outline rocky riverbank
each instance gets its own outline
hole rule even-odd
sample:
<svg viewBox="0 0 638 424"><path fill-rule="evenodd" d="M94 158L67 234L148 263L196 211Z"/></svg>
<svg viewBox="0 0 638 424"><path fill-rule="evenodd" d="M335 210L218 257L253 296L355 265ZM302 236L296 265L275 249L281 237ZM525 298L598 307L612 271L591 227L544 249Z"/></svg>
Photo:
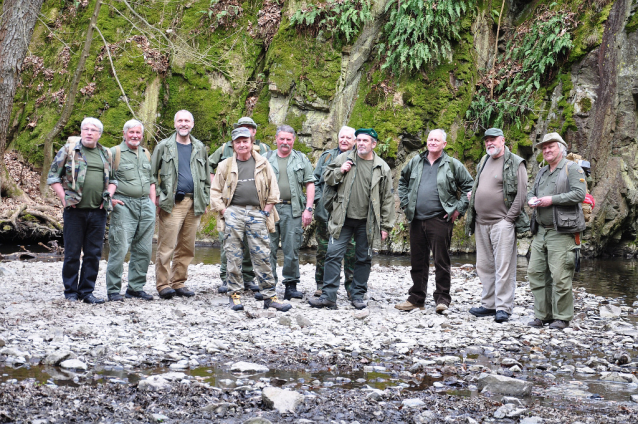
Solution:
<svg viewBox="0 0 638 424"><path fill-rule="evenodd" d="M576 317L568 330L531 329L524 324L532 318L532 297L527 282L519 282L513 318L504 325L471 316L466 310L479 303L481 286L471 265L453 269L453 303L445 315L436 315L431 301L424 311L401 313L392 306L405 298L410 283L408 267L373 267L369 285L369 309L357 312L340 293L338 311L312 310L306 302L294 302L294 308L286 314L261 310L261 304L245 295L246 312L235 313L226 308L227 298L218 294L219 265L191 265L188 286L198 294L194 298L147 302L130 300L94 306L62 299L61 263L7 262L0 269L0 422L67 422L74 421L195 423L200 422L326 422L460 422L585 423L638 421L638 356L637 301L594 296L582 290L576 291ZM301 289L313 293L314 266L302 265ZM105 296L104 272L106 263L102 263L95 294ZM151 267L146 291L154 293L154 271Z"/></svg>

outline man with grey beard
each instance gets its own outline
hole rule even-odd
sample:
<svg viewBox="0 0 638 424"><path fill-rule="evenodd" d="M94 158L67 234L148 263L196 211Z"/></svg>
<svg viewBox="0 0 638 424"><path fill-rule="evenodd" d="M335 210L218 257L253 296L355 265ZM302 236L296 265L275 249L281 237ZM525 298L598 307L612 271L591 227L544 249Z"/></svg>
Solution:
<svg viewBox="0 0 638 424"><path fill-rule="evenodd" d="M481 306L472 308L468 311L477 317L495 316L496 323L508 321L512 312L516 282L516 258L517 254L516 233L521 233L529 230L529 220L523 208L527 189L527 174L524 159L510 152L506 146L502 129L490 128L485 132L484 139L487 154L479 161L472 191L467 194L470 201L466 222L466 233L470 235L475 232L477 253L476 268L483 288Z"/></svg>

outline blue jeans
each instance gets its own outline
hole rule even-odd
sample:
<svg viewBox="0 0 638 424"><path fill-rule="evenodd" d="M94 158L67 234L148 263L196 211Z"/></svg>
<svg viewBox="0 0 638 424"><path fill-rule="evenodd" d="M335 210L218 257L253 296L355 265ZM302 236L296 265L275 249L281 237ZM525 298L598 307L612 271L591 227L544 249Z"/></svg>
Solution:
<svg viewBox="0 0 638 424"><path fill-rule="evenodd" d="M355 253L356 259L354 269L354 276L351 288L352 299L362 300L367 291L367 283L369 278L371 267L371 256L368 245L368 241L366 229L366 220L358 220L346 218L338 239L335 240L331 237L329 241L325 260L324 283L321 297L326 298L330 301L336 302L338 289L340 284L341 264L350 241L354 235L355 245Z"/></svg>
<svg viewBox="0 0 638 424"><path fill-rule="evenodd" d="M67 298L77 296L80 300L93 293L99 268L99 261L101 256L106 223L107 213L105 209L83 209L66 207L63 214L64 223L63 232L65 254L62 272L62 277L65 289L64 293ZM82 251L84 255L80 272L80 258Z"/></svg>

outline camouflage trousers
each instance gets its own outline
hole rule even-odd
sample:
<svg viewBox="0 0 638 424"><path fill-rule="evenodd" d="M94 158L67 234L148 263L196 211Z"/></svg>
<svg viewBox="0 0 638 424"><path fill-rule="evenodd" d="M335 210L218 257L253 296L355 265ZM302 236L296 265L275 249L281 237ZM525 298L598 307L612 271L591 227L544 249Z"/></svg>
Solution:
<svg viewBox="0 0 638 424"><path fill-rule="evenodd" d="M330 238L327 227L327 223L317 218L317 223L315 237L317 242L316 265L315 279L318 291L322 289L324 281L324 272L325 260L329 238ZM348 244L344 258L345 289L349 291L353 280L355 261L356 263L354 236Z"/></svg>
<svg viewBox="0 0 638 424"><path fill-rule="evenodd" d="M261 212L259 206L239 206L231 205L224 212L225 227L223 248L226 252L227 264L228 294L243 292L244 286L242 276L242 263L244 255L243 242L245 236L247 241L254 272L259 284L260 291L266 299L275 296L275 285L270 262L270 239L266 224L266 218Z"/></svg>

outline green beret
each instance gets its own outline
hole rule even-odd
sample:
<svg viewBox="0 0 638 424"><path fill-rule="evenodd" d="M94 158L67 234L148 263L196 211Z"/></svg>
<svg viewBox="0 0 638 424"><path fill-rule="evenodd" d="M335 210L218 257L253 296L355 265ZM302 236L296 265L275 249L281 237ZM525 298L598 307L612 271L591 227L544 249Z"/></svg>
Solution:
<svg viewBox="0 0 638 424"><path fill-rule="evenodd" d="M370 136L376 140L378 140L378 135L376 131L372 128L360 128L355 131L355 137L356 137L360 134L366 134Z"/></svg>

